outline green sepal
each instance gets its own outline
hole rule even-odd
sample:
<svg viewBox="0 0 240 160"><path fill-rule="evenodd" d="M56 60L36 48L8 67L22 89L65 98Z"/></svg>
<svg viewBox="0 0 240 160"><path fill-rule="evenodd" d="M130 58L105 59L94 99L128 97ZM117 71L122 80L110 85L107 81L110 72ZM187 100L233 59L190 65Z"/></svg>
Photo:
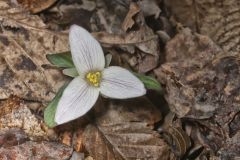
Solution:
<svg viewBox="0 0 240 160"><path fill-rule="evenodd" d="M51 128L55 127L57 125L55 121L54 122L55 116L55 115L57 107L59 101L62 96L63 92L67 86L69 84L67 83L63 85L59 90L53 100L49 103L47 107L44 111L44 121L47 125L48 126Z"/></svg>
<svg viewBox="0 0 240 160"><path fill-rule="evenodd" d="M79 74L76 69L77 68L67 68L62 71L64 75L66 75L70 77L74 78L78 76L79 76Z"/></svg>
<svg viewBox="0 0 240 160"><path fill-rule="evenodd" d="M63 53L51 54L47 54L46 56L49 62L54 65L61 68L73 68L75 67L73 63L71 53L69 52L61 52Z"/></svg>
<svg viewBox="0 0 240 160"><path fill-rule="evenodd" d="M148 76L142 74L136 73L134 71L134 75L138 77L143 83L144 85L147 89L151 89L160 91L162 89L160 84L154 77Z"/></svg>
<svg viewBox="0 0 240 160"><path fill-rule="evenodd" d="M109 67L110 64L112 60L112 54L107 54L105 57L105 68Z"/></svg>

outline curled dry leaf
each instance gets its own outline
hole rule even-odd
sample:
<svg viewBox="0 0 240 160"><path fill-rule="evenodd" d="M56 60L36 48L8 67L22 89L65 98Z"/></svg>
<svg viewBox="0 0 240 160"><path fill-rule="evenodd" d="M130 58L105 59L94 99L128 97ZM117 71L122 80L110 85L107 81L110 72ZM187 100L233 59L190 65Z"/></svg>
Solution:
<svg viewBox="0 0 240 160"><path fill-rule="evenodd" d="M37 13L42 11L48 8L56 2L58 0L12 0L13 2L21 5L32 12L33 13Z"/></svg>
<svg viewBox="0 0 240 160"><path fill-rule="evenodd" d="M29 141L27 142L22 144L9 147L6 148L2 147L0 149L0 159L22 160L27 160L32 159L37 160L41 160L45 159L50 160L63 160L70 159L72 152L72 148L68 147L64 145L52 142L47 142L45 141L41 142L37 142Z"/></svg>
<svg viewBox="0 0 240 160"><path fill-rule="evenodd" d="M15 97L12 97L7 100L0 103L1 107L0 114L0 129L18 128L23 130L31 139L47 139L48 135L47 130L43 130L43 125L31 112L27 106L20 99Z"/></svg>
<svg viewBox="0 0 240 160"><path fill-rule="evenodd" d="M131 3L129 7L129 11L122 24L122 28L125 32L129 29L132 28L135 23L134 19L133 19L136 14L140 12L140 7L135 3Z"/></svg>
<svg viewBox="0 0 240 160"><path fill-rule="evenodd" d="M8 98L11 94L16 95L21 98L43 102L50 101L53 97L55 93L63 84L65 80L59 70L51 67L47 67L49 63L45 56L46 54L60 52L68 50L68 42L67 35L60 32L56 33L45 29L46 27L39 17L31 15L19 8L15 8L5 1L0 1L0 19L1 23L0 46L0 99Z"/></svg>
<svg viewBox="0 0 240 160"><path fill-rule="evenodd" d="M179 119L175 120L174 121L175 115L175 114L171 112L169 112L165 117L163 125L161 127L163 130L163 135L165 139L172 148L173 151L179 158L186 154L186 153L191 146L191 142L190 138L187 134L181 127L182 127Z"/></svg>
<svg viewBox="0 0 240 160"><path fill-rule="evenodd" d="M214 42L221 46L225 51L232 52L240 52L240 41L239 36L240 32L239 28L240 18L239 9L240 5L238 0L205 0L199 1L185 0L181 1L177 0L165 0L167 7L170 8L171 13L175 16L177 20L185 25L190 27L194 30L199 32L202 34L207 35L212 38Z"/></svg>
<svg viewBox="0 0 240 160"><path fill-rule="evenodd" d="M96 123L92 123L86 127L83 133L83 143L86 149L94 159L102 160L127 159L160 159L165 160L174 159L174 155L171 153L170 149L163 139L160 138L158 133L153 130L153 124L160 120L161 116L158 110L145 98L140 98L136 99L123 101L111 101L108 105L104 105L105 111L100 112L97 119L96 118Z"/></svg>

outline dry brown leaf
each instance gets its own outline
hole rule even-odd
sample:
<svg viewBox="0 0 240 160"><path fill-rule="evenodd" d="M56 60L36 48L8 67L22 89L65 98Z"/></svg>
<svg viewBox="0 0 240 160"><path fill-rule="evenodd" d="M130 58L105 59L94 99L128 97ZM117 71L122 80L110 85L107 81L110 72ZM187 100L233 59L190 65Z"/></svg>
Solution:
<svg viewBox="0 0 240 160"><path fill-rule="evenodd" d="M240 65L239 54L234 56L232 54L226 53L208 37L203 35L195 34L190 29L184 29L167 43L165 50L166 50L166 58L167 62L157 69L155 71L159 81L166 85L166 92L165 96L171 110L181 118L190 118L191 123L197 125L198 130L195 133L197 138L192 138L215 153L227 142L227 137L237 134L238 126L232 126L231 122L235 123L235 119L240 110L239 105L240 101L239 97L240 93L240 76L239 78Z"/></svg>
<svg viewBox="0 0 240 160"><path fill-rule="evenodd" d="M59 70L51 67L46 67L49 63L45 56L46 54L60 52L68 50L68 44L67 35L60 32L56 33L45 29L46 27L40 18L37 16L30 15L19 8L13 8L8 2L0 1L0 11L1 29L2 31L0 35L0 58L1 62L0 67L0 99L8 98L11 94L16 95L21 98L43 102L50 101L53 97L55 93L60 87L64 83L65 79L62 75Z"/></svg>
<svg viewBox="0 0 240 160"><path fill-rule="evenodd" d="M4 148L5 148L18 145L22 144L29 140L29 138L28 137L24 131L18 128L12 128L10 129L1 129L0 132L0 146Z"/></svg>
<svg viewBox="0 0 240 160"><path fill-rule="evenodd" d="M239 143L240 135L240 131L237 132L239 133L236 133L233 137L226 140L228 142L226 143L225 143L223 147L219 150L217 154L218 154L221 159L232 159L236 160L240 159L240 141Z"/></svg>
<svg viewBox="0 0 240 160"><path fill-rule="evenodd" d="M136 14L140 12L140 7L135 3L131 3L129 7L129 11L122 24L122 28L124 32L125 30L125 32L130 28L132 28L135 23L134 19L133 19Z"/></svg>
<svg viewBox="0 0 240 160"><path fill-rule="evenodd" d="M120 35L104 32L94 32L92 33L101 43L105 44L120 45L131 45L138 44L146 42L157 39L157 35L153 35L148 37L142 36L140 39L139 36L136 36L136 32L129 32L129 34L124 35ZM143 28L141 28L140 32L144 33L145 29Z"/></svg>
<svg viewBox="0 0 240 160"><path fill-rule="evenodd" d="M45 142L47 141L37 142L29 141L27 142L22 144L9 147L6 148L2 147L0 149L0 159L3 160L7 159L16 160L27 160L31 159L38 160L45 160L43 159L50 160L63 160L70 159L72 152L72 148L68 147L64 145L52 142Z"/></svg>
<svg viewBox="0 0 240 160"><path fill-rule="evenodd" d="M1 108L0 113L0 129L18 128L23 130L29 137L31 139L48 139L50 135L52 138L53 134L49 135L47 130L44 129L44 124L39 120L35 117L35 116L29 109L24 102L20 100L21 99L14 97L12 97L7 100L0 103Z"/></svg>
<svg viewBox="0 0 240 160"><path fill-rule="evenodd" d="M59 31L59 30L63 30L67 28L72 24L76 24L88 29L90 28L90 19L94 11L96 11L96 1L82 0L81 1L77 0L66 0L62 1L58 1L60 2L58 3L41 14L41 16L44 20L44 21L51 29Z"/></svg>
<svg viewBox="0 0 240 160"><path fill-rule="evenodd" d="M158 133L153 130L153 124L160 120L161 116L159 112L155 106L145 98L139 98L137 99L128 100L122 101L111 101L108 105L104 105L104 110L98 114L96 122L89 125L85 129L83 135L83 143L86 149L94 159L102 160L127 159L157 159L168 160L173 158L170 149L163 139L160 138Z"/></svg>
<svg viewBox="0 0 240 160"><path fill-rule="evenodd" d="M1 128L0 133L0 159L3 160L7 159L16 160L27 160L32 159L36 160L51 159L62 160L69 159L71 156L72 152L72 148L57 143L49 142L44 141L38 142L29 141L29 135L26 134L24 130L17 128L11 128L9 129L5 128L5 129ZM10 103L10 100L8 105L12 105L14 103L19 103L15 101L17 100L11 102ZM33 126L32 130L36 129ZM21 116L18 118L21 119ZM24 115L27 116L29 115Z"/></svg>
<svg viewBox="0 0 240 160"><path fill-rule="evenodd" d="M101 42L105 44L117 46L123 50L131 53L133 57L128 58L127 62L139 72L144 73L152 70L152 69L156 68L159 62L160 47L159 46L158 37L153 31L150 27L148 27L145 21L144 16L142 12L137 4L132 2L130 5L129 10L122 23L122 27L125 32L120 31L116 32L102 32L96 32L92 34ZM132 58L136 59L136 63L132 63ZM120 30L118 28L114 30Z"/></svg>
<svg viewBox="0 0 240 160"><path fill-rule="evenodd" d="M240 32L239 28L240 18L239 9L240 5L238 0L203 0L199 1L185 0L181 1L177 0L165 0L165 2L170 9L170 10L177 20L185 25L190 27L194 30L199 32L202 34L207 35L212 38L214 42L221 46L225 51L232 52L240 52L240 40L239 36Z"/></svg>
<svg viewBox="0 0 240 160"><path fill-rule="evenodd" d="M186 154L186 153L191 146L191 142L190 138L187 134L182 128L182 125L180 119L176 119L175 121L175 113L169 112L165 117L163 125L161 127L163 130L163 135L165 138L165 139L172 148L173 151L179 158Z"/></svg>
<svg viewBox="0 0 240 160"><path fill-rule="evenodd" d="M37 13L43 11L45 9L46 9L55 3L58 0L10 0L16 3L20 4L24 7L29 10L33 13Z"/></svg>

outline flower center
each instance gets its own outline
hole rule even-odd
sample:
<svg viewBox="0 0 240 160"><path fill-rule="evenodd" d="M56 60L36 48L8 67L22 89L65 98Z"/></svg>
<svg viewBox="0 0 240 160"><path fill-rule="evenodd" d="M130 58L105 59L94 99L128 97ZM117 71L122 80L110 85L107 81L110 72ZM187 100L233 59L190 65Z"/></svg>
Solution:
<svg viewBox="0 0 240 160"><path fill-rule="evenodd" d="M100 71L95 71L97 72L88 72L86 75L86 79L90 85L94 86L95 87L99 87L100 85L101 80L102 76Z"/></svg>

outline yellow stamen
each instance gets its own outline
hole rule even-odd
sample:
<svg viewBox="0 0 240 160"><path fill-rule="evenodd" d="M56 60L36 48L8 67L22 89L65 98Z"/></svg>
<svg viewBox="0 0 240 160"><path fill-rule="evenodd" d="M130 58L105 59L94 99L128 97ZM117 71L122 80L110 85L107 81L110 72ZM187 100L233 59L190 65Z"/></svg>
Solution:
<svg viewBox="0 0 240 160"><path fill-rule="evenodd" d="M99 87L100 86L101 76L101 72L97 71L96 72L92 71L90 72L88 72L85 77L86 77L87 82L91 85L95 87Z"/></svg>

